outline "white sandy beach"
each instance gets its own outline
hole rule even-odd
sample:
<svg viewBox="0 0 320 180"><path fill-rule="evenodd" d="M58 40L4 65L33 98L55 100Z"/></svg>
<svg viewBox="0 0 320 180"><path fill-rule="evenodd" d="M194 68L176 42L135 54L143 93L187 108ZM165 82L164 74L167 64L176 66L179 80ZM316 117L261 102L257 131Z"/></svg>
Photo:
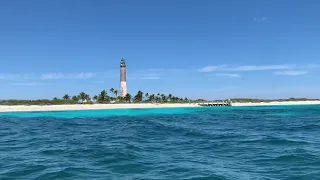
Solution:
<svg viewBox="0 0 320 180"><path fill-rule="evenodd" d="M174 104L155 104L147 103L145 104L87 104L83 105L79 104L73 105L47 105L41 106L37 105L27 106L22 105L10 106L5 106L7 105L1 106L0 104L0 112L8 112L31 111L50 111L73 110L82 110L105 109L110 109L133 108L164 108L187 107L201 107L197 104L196 103ZM320 101L289 101L285 102L280 102L258 103L232 103L232 106L257 106L280 105L297 105L320 104Z"/></svg>
<svg viewBox="0 0 320 180"><path fill-rule="evenodd" d="M270 102L264 103L266 102L256 103L232 103L232 106L267 106L284 105L313 105L320 104L320 101L284 101L282 102L276 101L272 102Z"/></svg>
<svg viewBox="0 0 320 180"><path fill-rule="evenodd" d="M139 108L165 108L186 107L200 107L195 103L191 104L185 103L187 104L156 104L147 103L143 104L89 104L61 105L46 105L42 106L36 105L26 106L22 105L12 106L1 106L0 104L0 112L9 112L28 111L51 111L72 110L83 110L104 109L108 109Z"/></svg>

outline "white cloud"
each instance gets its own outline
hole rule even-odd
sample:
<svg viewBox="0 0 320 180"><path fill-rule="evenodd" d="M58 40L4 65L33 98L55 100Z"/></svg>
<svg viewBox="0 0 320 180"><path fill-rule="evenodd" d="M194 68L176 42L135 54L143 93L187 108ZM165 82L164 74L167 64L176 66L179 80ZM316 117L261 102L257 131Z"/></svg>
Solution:
<svg viewBox="0 0 320 180"><path fill-rule="evenodd" d="M308 73L308 71L298 70L289 70L287 71L281 71L273 73L276 75L291 76L297 76L304 75Z"/></svg>
<svg viewBox="0 0 320 180"><path fill-rule="evenodd" d="M265 66L253 65L237 66L219 65L214 65L216 66L209 65L211 66L207 66L199 70L201 72L205 72L222 71L259 71L276 70L283 70L292 68L292 66L286 65L269 65Z"/></svg>
<svg viewBox="0 0 320 180"><path fill-rule="evenodd" d="M211 72L225 69L227 66L228 65L211 65L207 66L199 70L201 72Z"/></svg>
<svg viewBox="0 0 320 180"><path fill-rule="evenodd" d="M252 66L242 66L226 68L225 70L234 71L262 71L271 70L275 70L290 69L291 67L287 65L276 65L260 66L254 65Z"/></svg>
<svg viewBox="0 0 320 180"><path fill-rule="evenodd" d="M96 75L93 73L66 73L68 74L64 73L49 73L47 74L43 74L41 77L41 79L45 80L60 79L89 79L94 77Z"/></svg>
<svg viewBox="0 0 320 180"><path fill-rule="evenodd" d="M241 76L239 74L229 73L220 73L215 75L219 76L223 76L233 78L237 78Z"/></svg>

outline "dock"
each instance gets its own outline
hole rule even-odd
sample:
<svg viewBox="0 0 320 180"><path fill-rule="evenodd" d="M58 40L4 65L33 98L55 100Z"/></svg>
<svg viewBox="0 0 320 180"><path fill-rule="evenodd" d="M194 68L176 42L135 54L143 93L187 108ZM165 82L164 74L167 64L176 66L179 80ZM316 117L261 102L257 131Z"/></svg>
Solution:
<svg viewBox="0 0 320 180"><path fill-rule="evenodd" d="M209 106L207 107L216 106L232 106L232 102L229 100L227 101L217 101L205 102L197 104L200 106Z"/></svg>

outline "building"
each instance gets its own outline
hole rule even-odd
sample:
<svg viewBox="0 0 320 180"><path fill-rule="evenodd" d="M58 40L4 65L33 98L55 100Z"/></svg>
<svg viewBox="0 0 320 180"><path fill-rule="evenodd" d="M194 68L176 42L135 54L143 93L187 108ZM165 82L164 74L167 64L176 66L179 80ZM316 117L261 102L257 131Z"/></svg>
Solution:
<svg viewBox="0 0 320 180"><path fill-rule="evenodd" d="M124 59L122 57L120 64L120 97L125 97L127 93L126 75L126 64Z"/></svg>

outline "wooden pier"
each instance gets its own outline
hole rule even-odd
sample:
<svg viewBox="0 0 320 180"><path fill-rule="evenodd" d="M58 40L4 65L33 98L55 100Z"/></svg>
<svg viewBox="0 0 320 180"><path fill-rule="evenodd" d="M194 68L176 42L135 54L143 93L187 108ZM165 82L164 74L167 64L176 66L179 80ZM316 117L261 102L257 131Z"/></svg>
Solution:
<svg viewBox="0 0 320 180"><path fill-rule="evenodd" d="M215 101L200 103L197 105L202 106L210 106L208 107L215 106L232 106L232 102L229 100L227 101Z"/></svg>

